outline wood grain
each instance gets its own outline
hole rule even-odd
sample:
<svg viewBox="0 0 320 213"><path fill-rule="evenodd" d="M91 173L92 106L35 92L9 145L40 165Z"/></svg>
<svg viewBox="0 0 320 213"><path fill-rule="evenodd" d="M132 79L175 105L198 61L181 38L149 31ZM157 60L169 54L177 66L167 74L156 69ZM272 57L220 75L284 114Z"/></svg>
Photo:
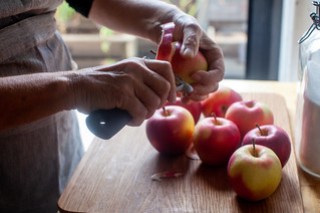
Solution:
<svg viewBox="0 0 320 213"><path fill-rule="evenodd" d="M159 155L150 145L145 134L145 125L138 127L126 127L117 135L109 141L94 140L59 200L58 205L61 212L87 212L102 213L109 212L132 213L163 212L167 213L174 212L180 213L187 212L214 213L255 212L271 212L275 213L294 212L303 212L303 206L300 191L297 168L293 151L287 164L284 168L282 181L276 192L266 200L254 203L245 201L237 197L228 183L225 167L211 167L205 166L198 160L191 160L184 156L176 157L167 157ZM291 129L286 104L282 96L268 93L243 93L244 99L256 99L269 105L274 113L275 117L275 123L285 129L291 136ZM178 178L160 181L152 181L151 176L156 173L169 170L181 171L184 175Z"/></svg>

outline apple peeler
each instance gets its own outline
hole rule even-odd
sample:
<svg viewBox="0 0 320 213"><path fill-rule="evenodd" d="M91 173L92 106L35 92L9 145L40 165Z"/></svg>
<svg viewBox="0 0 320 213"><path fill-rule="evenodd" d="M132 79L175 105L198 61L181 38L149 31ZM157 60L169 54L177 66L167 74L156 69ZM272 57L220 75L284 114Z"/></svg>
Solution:
<svg viewBox="0 0 320 213"><path fill-rule="evenodd" d="M86 119L86 124L89 130L96 136L102 139L109 139L119 132L132 118L130 114L125 110L117 108L111 109L99 109L92 112L89 115ZM176 84L176 92L182 92L185 96L193 91L193 87L189 84L180 78L176 76L175 80Z"/></svg>

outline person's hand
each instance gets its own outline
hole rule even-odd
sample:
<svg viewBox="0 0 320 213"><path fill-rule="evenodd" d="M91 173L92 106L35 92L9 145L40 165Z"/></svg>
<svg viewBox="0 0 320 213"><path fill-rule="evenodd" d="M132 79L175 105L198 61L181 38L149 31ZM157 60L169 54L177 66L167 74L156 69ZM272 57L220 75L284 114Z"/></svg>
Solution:
<svg viewBox="0 0 320 213"><path fill-rule="evenodd" d="M128 111L133 118L129 124L134 126L139 125L147 118L151 116L155 110L163 106L166 101L175 101L175 86L173 73L170 64L167 62L149 59L131 58L119 62L110 66L97 67L75 71L75 76L72 81L72 85L74 92L74 104L78 110L85 113L89 113L94 110L101 109L105 109L120 108Z"/></svg>
<svg viewBox="0 0 320 213"><path fill-rule="evenodd" d="M223 54L221 49L216 43L211 40L201 28L197 22L196 19L191 16L184 14L180 15L174 19L175 27L174 36L174 40L178 41L182 41L181 54L187 57L192 57L196 54L199 49L203 55L204 55L208 63L208 71L199 71L195 73L191 76L195 83L192 84L194 91L189 95L183 98L186 103L189 100L200 101L206 98L208 94L216 90L218 87L219 82L223 79L224 75L224 61Z"/></svg>

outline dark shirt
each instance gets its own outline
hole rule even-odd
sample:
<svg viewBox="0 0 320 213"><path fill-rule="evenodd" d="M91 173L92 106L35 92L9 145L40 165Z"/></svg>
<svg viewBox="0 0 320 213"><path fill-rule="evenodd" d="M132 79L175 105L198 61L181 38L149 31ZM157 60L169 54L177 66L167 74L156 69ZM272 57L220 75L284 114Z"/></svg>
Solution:
<svg viewBox="0 0 320 213"><path fill-rule="evenodd" d="M92 4L93 0L67 0L65 1L69 3L68 4L78 12L83 15L83 16L88 17L90 9L91 9Z"/></svg>

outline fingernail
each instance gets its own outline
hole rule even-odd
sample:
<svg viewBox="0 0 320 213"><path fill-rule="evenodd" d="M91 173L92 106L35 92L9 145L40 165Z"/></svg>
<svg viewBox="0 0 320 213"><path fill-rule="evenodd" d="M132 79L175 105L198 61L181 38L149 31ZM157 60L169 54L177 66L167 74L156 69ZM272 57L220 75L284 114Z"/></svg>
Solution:
<svg viewBox="0 0 320 213"><path fill-rule="evenodd" d="M194 57L195 54L194 53L190 48L185 48L183 52L183 56L184 55L187 57Z"/></svg>

